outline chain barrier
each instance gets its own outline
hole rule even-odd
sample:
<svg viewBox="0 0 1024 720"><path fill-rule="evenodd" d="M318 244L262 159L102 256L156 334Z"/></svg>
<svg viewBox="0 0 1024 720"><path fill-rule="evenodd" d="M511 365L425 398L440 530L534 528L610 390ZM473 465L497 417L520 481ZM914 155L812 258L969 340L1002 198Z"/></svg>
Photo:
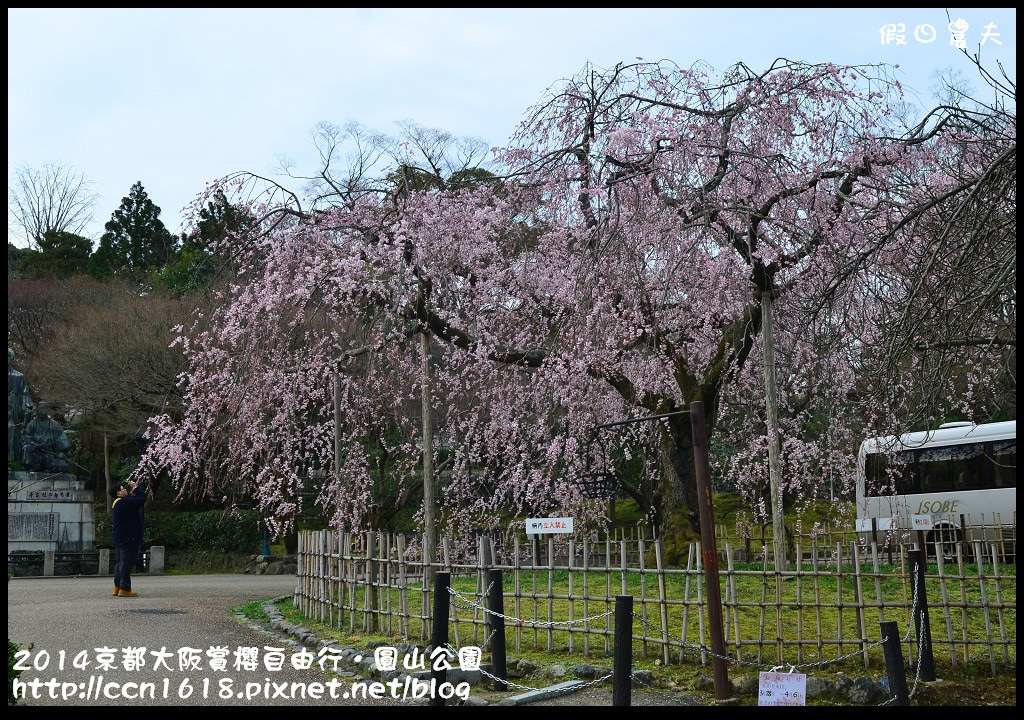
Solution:
<svg viewBox="0 0 1024 720"><path fill-rule="evenodd" d="M798 669L822 667L858 656L887 642L889 638L885 637L853 652L831 659L808 663L773 665L745 660L727 655L720 655L704 645L675 640L672 634L654 626L641 615L634 612L633 617L639 620L646 630L651 630L674 643L678 642L684 648L691 649L734 664L756 668L767 668L771 672L787 667L790 674ZM613 615L614 611L576 620L562 621L534 621L498 613L468 598L449 586L448 591L452 597L451 604L458 608L466 610L479 610L496 617L500 617L521 627L538 628L575 625L594 621ZM922 621L918 639L918 659L914 682L907 699L913 699L920 681L921 667L920 650L924 643L925 625ZM914 616L918 608L918 585L914 575L911 617L907 630L901 642L906 643L910 641ZM480 672L493 680L506 683L509 687L543 693L544 689L533 688L497 678L481 668ZM580 689L603 682L613 676L610 674L584 684ZM898 698L894 695L878 706L886 706ZM630 676L635 681L652 688L654 686L637 679L635 673ZM485 640L485 645L490 642L497 630L496 628ZM468 605L459 605L454 598L462 599ZM493 581L482 595L488 595L493 585ZM446 644L451 651L456 652L452 645Z"/></svg>
<svg viewBox="0 0 1024 720"><path fill-rule="evenodd" d="M836 658L812 663L806 663L774 665L744 660L727 655L720 655L704 645L689 643L674 638L671 634L664 631L645 620L638 613L633 613L634 617L642 622L645 628L660 634L665 638L685 648L695 650L725 661L744 666L759 668L767 668L772 671L782 668L789 667L788 673L800 668L809 668L833 664L860 655L864 652L885 642L887 638L882 639L866 647Z"/></svg>
<svg viewBox="0 0 1024 720"><path fill-rule="evenodd" d="M501 679L481 667L477 669L484 676L494 681L503 683L510 687L521 690L541 693L558 692L558 689L546 688L537 688L519 684L506 679ZM612 672L606 675L595 679L573 688L573 692L592 686L602 684L613 676ZM446 643L446 648L457 655L458 651L449 643Z"/></svg>
<svg viewBox="0 0 1024 720"><path fill-rule="evenodd" d="M541 628L561 626L569 627L575 625L595 621L615 614L613 610L598 615L566 621L542 621L525 619L499 613L471 600L449 586L448 591L453 596L452 605L462 610L479 610L496 617L501 617L517 626L529 628ZM462 605L455 602L453 598L457 598L468 604Z"/></svg>
<svg viewBox="0 0 1024 720"><path fill-rule="evenodd" d="M914 682L913 686L908 695L908 700L913 698L918 686L922 664L921 657L921 651L924 645L925 622L922 619L918 640L918 659ZM911 614L911 619L908 624L907 638L909 641L910 632L913 622L914 615L918 610L918 598L917 593L918 587L917 578L915 575L914 580L913 606ZM918 573L922 571L922 564L917 564ZM922 579L921 585L924 584Z"/></svg>

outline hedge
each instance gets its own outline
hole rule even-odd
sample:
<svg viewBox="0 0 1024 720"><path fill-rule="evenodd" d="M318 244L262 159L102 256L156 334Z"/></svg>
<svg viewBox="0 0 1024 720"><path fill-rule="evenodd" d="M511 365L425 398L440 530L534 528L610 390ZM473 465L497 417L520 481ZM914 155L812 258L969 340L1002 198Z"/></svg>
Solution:
<svg viewBox="0 0 1024 720"><path fill-rule="evenodd" d="M166 546L168 552L191 553L202 553L215 552L231 554L247 554L259 552L262 545L262 525L259 514L254 510L240 510L229 513L214 510L201 512L146 512L144 518L145 525L143 547L154 545Z"/></svg>

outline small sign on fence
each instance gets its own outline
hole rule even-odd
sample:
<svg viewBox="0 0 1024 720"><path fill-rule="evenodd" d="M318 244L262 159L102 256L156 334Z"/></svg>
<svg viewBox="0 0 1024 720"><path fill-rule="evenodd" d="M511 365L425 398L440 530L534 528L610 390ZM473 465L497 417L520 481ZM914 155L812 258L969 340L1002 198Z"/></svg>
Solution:
<svg viewBox="0 0 1024 720"><path fill-rule="evenodd" d="M759 706L806 706L806 674L770 672L759 672Z"/></svg>
<svg viewBox="0 0 1024 720"><path fill-rule="evenodd" d="M914 514L912 517L912 529L916 531L917 530L930 531L933 527L933 520L931 515Z"/></svg>
<svg viewBox="0 0 1024 720"><path fill-rule="evenodd" d="M559 517L557 518L530 518L525 521L525 526L527 534L535 534L554 533L556 534L573 532L573 517Z"/></svg>

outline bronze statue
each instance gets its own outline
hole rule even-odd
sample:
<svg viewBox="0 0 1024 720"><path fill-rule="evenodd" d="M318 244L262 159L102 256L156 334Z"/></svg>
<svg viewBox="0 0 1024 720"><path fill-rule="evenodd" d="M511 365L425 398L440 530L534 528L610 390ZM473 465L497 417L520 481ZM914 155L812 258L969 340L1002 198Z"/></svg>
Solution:
<svg viewBox="0 0 1024 720"><path fill-rule="evenodd" d="M23 465L29 470L44 472L61 473L67 470L67 461L62 454L71 448L71 444L66 434L57 421L50 417L48 403L42 402L37 405L33 418L25 428L22 441Z"/></svg>
<svg viewBox="0 0 1024 720"><path fill-rule="evenodd" d="M22 462L22 435L26 421L32 408L32 404L26 379L23 374L13 369L13 363L15 356L15 351L9 347L8 352L8 456L9 462Z"/></svg>

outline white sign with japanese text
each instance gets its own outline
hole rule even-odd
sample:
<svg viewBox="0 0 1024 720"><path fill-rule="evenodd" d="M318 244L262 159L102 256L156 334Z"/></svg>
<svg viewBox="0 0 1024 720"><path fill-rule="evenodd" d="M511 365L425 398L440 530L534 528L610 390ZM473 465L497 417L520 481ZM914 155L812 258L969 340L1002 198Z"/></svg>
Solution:
<svg viewBox="0 0 1024 720"><path fill-rule="evenodd" d="M759 691L758 706L806 706L806 675L795 673L759 672Z"/></svg>
<svg viewBox="0 0 1024 720"><path fill-rule="evenodd" d="M922 530L927 531L933 529L933 520L931 515L926 515L914 514L912 517L912 530Z"/></svg>
<svg viewBox="0 0 1024 720"><path fill-rule="evenodd" d="M573 533L573 517L559 517L557 518L530 518L525 521L525 526L527 534L564 533Z"/></svg>

